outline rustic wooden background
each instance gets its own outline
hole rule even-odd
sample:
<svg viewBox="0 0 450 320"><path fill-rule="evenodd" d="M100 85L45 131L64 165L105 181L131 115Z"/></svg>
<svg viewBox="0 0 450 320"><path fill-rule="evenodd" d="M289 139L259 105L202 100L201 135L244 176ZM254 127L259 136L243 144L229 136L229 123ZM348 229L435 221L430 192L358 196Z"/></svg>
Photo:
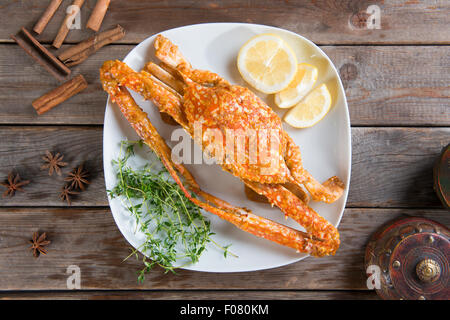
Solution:
<svg viewBox="0 0 450 320"><path fill-rule="evenodd" d="M31 105L32 100L60 84L30 59L9 37L23 26L31 29L50 1L0 0L0 179L4 179L12 169L31 182L24 193L0 200L0 298L116 298L159 299L163 298L220 299L246 298L257 299L377 299L376 293L367 289L363 261L363 251L370 235L384 223L401 215L424 216L450 226L450 214L443 210L432 188L432 167L442 148L450 142L450 28L450 1L283 1L261 0L198 1L192 0L150 1L113 1L102 26L102 31L120 23L127 31L127 36L118 43L104 48L84 63L72 69L74 74L82 73L90 84L85 91L44 115L38 117ZM175 276L155 269L141 286L136 282L136 272L142 265L133 259L121 262L129 252L129 246L116 227L107 205L102 166L102 128L106 97L98 81L98 68L105 59L122 58L133 46L152 34L174 27L203 22L245 22L272 25L296 32L319 44L340 71L348 98L352 127L353 157L351 185L347 207L339 229L343 242L336 256L319 259L310 258L281 268L249 273L220 274L180 271ZM40 171L41 157L47 149L62 152L73 166L85 160L93 182L68 208L58 197L63 178L50 178L45 171ZM35 259L28 249L28 241L34 231L47 231L52 242L47 256ZM84 27L95 1L87 0L81 11L83 30L71 30L64 46L70 46L91 35ZM53 41L70 0L66 0L38 40L48 45ZM381 29L368 30L361 21L367 6L377 4L381 10ZM82 273L82 291L68 291L66 268L73 264L80 266Z"/></svg>

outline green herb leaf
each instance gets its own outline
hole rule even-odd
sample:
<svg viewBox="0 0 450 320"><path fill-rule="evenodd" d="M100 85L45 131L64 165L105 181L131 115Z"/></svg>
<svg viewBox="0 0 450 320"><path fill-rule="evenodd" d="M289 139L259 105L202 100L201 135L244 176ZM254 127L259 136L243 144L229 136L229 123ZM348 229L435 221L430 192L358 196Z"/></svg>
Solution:
<svg viewBox="0 0 450 320"><path fill-rule="evenodd" d="M157 264L166 271L175 273L176 265L182 266L198 262L201 255L205 250L207 244L211 242L223 251L226 258L229 246L222 247L211 239L210 222L203 217L199 207L192 203L184 194L181 189L173 180L165 169L157 170L147 165L138 170L133 169L127 162L135 155L135 146L143 147L143 141L122 141L119 159L112 161L117 173L117 185L107 192L111 199L118 197L123 201L124 205L135 218L140 231L145 234L145 241L139 248L133 251L131 255L137 254L139 249L144 255L143 261L144 267L138 274L138 282L142 283L145 278L145 273L149 272Z"/></svg>

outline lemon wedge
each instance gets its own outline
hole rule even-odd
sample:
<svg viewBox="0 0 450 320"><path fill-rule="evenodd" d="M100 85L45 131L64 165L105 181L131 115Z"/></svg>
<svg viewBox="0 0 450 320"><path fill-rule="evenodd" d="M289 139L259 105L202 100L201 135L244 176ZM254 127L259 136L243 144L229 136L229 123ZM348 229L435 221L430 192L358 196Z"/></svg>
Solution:
<svg viewBox="0 0 450 320"><path fill-rule="evenodd" d="M326 85L322 84L309 93L304 100L299 103L286 113L284 117L284 121L290 125L296 128L305 128L310 127L314 125L320 121L328 112L331 106L332 99L329 91Z"/></svg>
<svg viewBox="0 0 450 320"><path fill-rule="evenodd" d="M274 100L277 106L281 108L289 108L293 106L302 100L308 93L312 89L314 85L317 80L318 74L318 68L310 64L304 63L300 63L297 68L297 72L292 82L288 86L287 88L275 94Z"/></svg>
<svg viewBox="0 0 450 320"><path fill-rule="evenodd" d="M278 92L286 88L292 81L297 71L297 60L294 52L283 39L276 35L272 34L260 34L248 40L239 51L237 62L238 69L242 77L251 85L258 90L264 93L269 94Z"/></svg>

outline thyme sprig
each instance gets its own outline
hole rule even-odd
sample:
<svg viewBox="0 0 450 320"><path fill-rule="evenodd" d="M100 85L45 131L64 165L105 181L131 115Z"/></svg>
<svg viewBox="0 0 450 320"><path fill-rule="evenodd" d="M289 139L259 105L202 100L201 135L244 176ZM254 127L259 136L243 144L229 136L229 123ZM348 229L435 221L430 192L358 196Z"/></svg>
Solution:
<svg viewBox="0 0 450 320"><path fill-rule="evenodd" d="M119 158L113 161L113 165L117 170L117 185L111 190L107 190L111 199L119 197L124 205L136 220L136 228L146 236L142 245L133 251L126 259L133 255L139 256L138 251L142 252L144 268L139 272L138 281L143 282L146 274L156 265L164 268L166 272L175 272L175 269L198 262L201 255L205 250L208 243L212 243L222 250L225 258L229 252L229 246L220 246L210 237L215 234L210 230L210 222L201 214L201 210L186 197L179 186L174 182L165 168L156 169L154 165L147 165L140 169L134 169L127 163L135 154L135 146L143 146L143 141L122 141Z"/></svg>

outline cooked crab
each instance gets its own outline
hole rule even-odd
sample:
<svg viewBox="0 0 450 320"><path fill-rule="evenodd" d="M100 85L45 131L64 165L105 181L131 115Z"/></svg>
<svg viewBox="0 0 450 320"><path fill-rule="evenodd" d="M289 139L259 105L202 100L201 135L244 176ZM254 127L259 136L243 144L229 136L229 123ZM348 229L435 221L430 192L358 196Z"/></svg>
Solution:
<svg viewBox="0 0 450 320"><path fill-rule="evenodd" d="M332 177L322 184L313 178L302 166L300 149L283 129L279 116L249 89L231 84L216 74L209 71L193 69L175 45L160 34L155 41L156 57L162 61L161 67L152 62L148 63L142 71L136 72L124 63L119 61L106 61L100 71L103 88L117 104L125 117L144 141L159 157L164 165L189 199L206 210L231 222L240 228L253 234L316 256L334 254L340 245L339 234L336 228L307 205L307 196L298 198L286 185L296 185L301 191L304 186L313 200L331 203L338 199L344 192L344 185L338 177ZM146 114L134 101L127 88L137 92L154 103L160 111L169 115L189 133L199 145L220 163L223 169L241 179L246 185L257 193L266 197L270 203L280 208L285 215L292 218L306 229L305 233L253 214L244 208L236 207L201 190L193 177L183 165L173 161L170 149L151 123ZM270 139L258 139L258 143L271 144L264 150L269 150L269 162L261 161L259 154L254 161L249 161L251 154L248 143L243 143L244 147L233 146L232 158L216 152L207 136L208 130L217 130L225 135L230 130L241 130L259 133L270 132ZM183 183L179 175L183 176L185 185L203 200L193 197ZM200 136L195 134L200 129Z"/></svg>

